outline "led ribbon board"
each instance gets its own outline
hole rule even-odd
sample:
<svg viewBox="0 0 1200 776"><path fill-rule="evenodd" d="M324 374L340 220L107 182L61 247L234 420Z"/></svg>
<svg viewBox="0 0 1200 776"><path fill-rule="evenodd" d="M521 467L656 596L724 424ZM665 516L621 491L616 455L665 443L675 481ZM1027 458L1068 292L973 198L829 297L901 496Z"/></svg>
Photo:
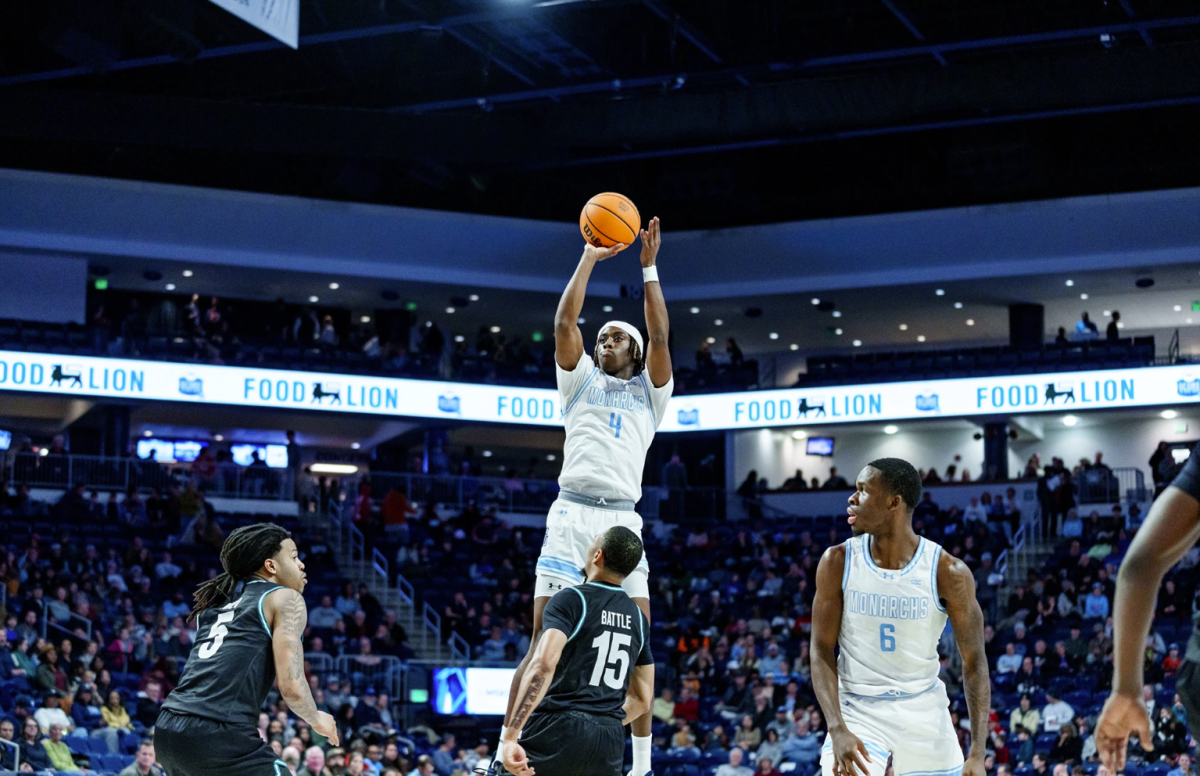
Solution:
<svg viewBox="0 0 1200 776"><path fill-rule="evenodd" d="M184 402L208 404L546 426L561 426L561 404L557 390L226 366L0 351L0 391ZM1200 401L1200 365L1177 366L921 381L673 397L659 431L672 432L872 422L932 417L955 417L1189 404Z"/></svg>

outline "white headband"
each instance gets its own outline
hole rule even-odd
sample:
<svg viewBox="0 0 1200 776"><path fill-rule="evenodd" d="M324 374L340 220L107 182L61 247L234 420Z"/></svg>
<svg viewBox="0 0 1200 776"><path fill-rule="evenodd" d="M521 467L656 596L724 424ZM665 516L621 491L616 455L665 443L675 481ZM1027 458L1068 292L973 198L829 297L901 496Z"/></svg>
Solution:
<svg viewBox="0 0 1200 776"><path fill-rule="evenodd" d="M644 354L645 352L642 336L636 327L626 322L616 320L612 320L604 324L600 329L601 333L605 328L612 327L618 328L628 334L637 344L640 352Z"/></svg>

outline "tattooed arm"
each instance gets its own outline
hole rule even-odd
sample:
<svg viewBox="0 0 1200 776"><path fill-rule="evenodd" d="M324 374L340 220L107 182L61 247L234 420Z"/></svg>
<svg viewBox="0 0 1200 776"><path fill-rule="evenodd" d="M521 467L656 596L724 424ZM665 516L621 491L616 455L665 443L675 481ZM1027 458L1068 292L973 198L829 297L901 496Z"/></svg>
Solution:
<svg viewBox="0 0 1200 776"><path fill-rule="evenodd" d="M327 738L336 746L339 742L336 722L330 714L318 710L305 676L302 638L307 622L307 609L301 594L288 588L281 588L268 594L263 604L263 611L272 631L272 645L279 690L289 709L312 726L314 731Z"/></svg>
<svg viewBox="0 0 1200 776"><path fill-rule="evenodd" d="M556 628L548 628L542 632L520 683L513 710L503 741L503 760L506 770L515 776L528 776L533 773L523 749L518 742L519 735L532 713L540 703L553 680L562 651L567 641L567 635Z"/></svg>
<svg viewBox="0 0 1200 776"><path fill-rule="evenodd" d="M991 688L983 635L984 618L976 597L976 587L971 571L961 560L943 552L939 558L937 573L937 595L949 618L962 660L964 686L971 729L971 747L963 768L963 776L985 776L984 759L987 740L987 729L991 703Z"/></svg>

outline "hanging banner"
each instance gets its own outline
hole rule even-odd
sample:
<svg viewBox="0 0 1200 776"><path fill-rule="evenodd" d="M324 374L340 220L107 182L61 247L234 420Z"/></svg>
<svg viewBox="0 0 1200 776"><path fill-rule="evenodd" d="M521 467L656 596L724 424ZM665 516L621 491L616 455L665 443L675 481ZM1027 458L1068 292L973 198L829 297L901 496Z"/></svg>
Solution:
<svg viewBox="0 0 1200 776"><path fill-rule="evenodd" d="M294 49L298 48L298 32L299 0L209 0L214 4L221 7Z"/></svg>
<svg viewBox="0 0 1200 776"><path fill-rule="evenodd" d="M304 410L544 426L562 426L560 401L557 390L411 379L22 352L0 351L0 392L7 391ZM808 426L937 417L1002 416L1042 412L1073 413L1087 410L1156 406L1179 406L1200 402L1200 365L1171 366L740 392L673 397L660 428L662 432ZM581 402L606 402L604 392L583 394Z"/></svg>

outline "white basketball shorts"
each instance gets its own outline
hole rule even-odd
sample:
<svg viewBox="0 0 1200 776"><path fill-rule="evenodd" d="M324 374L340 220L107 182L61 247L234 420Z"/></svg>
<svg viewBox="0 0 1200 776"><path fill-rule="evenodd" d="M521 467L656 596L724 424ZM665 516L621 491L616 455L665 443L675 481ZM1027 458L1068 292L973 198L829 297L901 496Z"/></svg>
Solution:
<svg viewBox="0 0 1200 776"><path fill-rule="evenodd" d="M902 698L870 698L840 692L841 713L848 730L860 739L869 753L868 776L883 776L890 754L895 776L961 776L964 759L948 710L949 703L944 684L939 680L936 686L924 693ZM821 749L821 776L833 776L833 759L831 741L828 735Z"/></svg>
<svg viewBox="0 0 1200 776"><path fill-rule="evenodd" d="M580 584L584 581L583 570L587 551L595 537L614 526L625 526L641 537L643 520L634 510L616 510L590 506L558 497L548 512L545 540L536 567L535 597L549 597L562 589L564 582L572 586ZM623 588L631 598L649 598L648 582L649 566L644 554L636 570L624 579Z"/></svg>

